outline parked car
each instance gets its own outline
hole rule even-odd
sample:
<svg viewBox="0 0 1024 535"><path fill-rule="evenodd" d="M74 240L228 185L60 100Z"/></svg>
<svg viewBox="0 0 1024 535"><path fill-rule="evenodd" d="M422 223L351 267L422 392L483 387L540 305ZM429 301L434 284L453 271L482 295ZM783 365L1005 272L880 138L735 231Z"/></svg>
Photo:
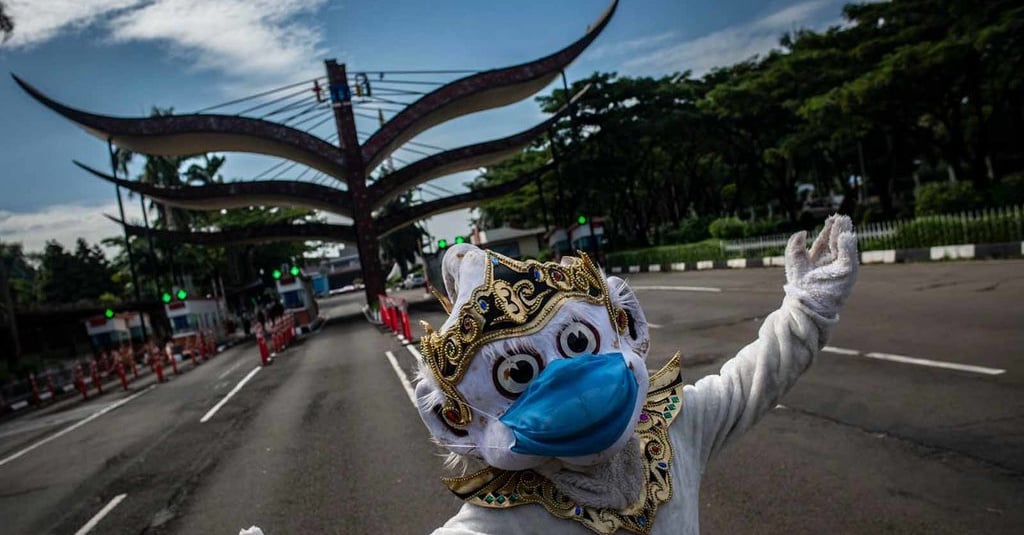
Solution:
<svg viewBox="0 0 1024 535"><path fill-rule="evenodd" d="M424 287L426 283L425 277L421 273L413 273L408 275L402 283L402 288L406 289L410 289L418 287Z"/></svg>

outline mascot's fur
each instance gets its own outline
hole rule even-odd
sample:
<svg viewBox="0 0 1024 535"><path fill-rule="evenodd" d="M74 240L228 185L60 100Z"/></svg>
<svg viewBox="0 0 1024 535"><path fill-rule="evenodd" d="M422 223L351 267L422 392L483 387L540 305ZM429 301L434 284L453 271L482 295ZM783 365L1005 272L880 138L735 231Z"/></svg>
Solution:
<svg viewBox="0 0 1024 535"><path fill-rule="evenodd" d="M469 474L444 480L450 489L467 502L435 535L553 533L698 533L699 481L707 463L720 449L754 425L797 380L825 344L857 276L856 240L848 217L830 217L808 252L805 233L794 234L787 247L785 297L780 308L766 318L756 339L723 366L719 373L687 386L680 380L677 357L658 373L649 373L644 363L650 348L647 321L633 292L621 278L604 276L585 256L557 264L514 261L465 244L447 250L442 267L447 299L441 296L450 316L437 330L427 329L416 393L420 415L436 442L450 452L449 466L463 466ZM575 394L563 381L556 391L549 379L572 366L588 366L607 362L635 395L624 398L599 386ZM589 429L602 440L589 442L586 436L558 437L558 422L577 430L581 424L565 413L591 417L592 410L605 419ZM544 398L554 422L544 420L545 412L531 414L526 425L511 415ZM545 396L544 387L564 397L568 412ZM587 447L564 447L564 443L583 440ZM602 425L616 416L625 426ZM604 397L616 403L610 411ZM531 450L534 437L542 444Z"/></svg>

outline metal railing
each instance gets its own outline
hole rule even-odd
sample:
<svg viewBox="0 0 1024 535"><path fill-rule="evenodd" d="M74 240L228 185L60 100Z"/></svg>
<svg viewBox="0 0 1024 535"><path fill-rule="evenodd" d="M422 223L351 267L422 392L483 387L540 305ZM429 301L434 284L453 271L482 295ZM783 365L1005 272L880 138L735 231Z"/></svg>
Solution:
<svg viewBox="0 0 1024 535"><path fill-rule="evenodd" d="M1024 240L1024 206L1007 206L950 214L920 217L915 219L868 223L856 227L858 246L861 251L892 249L918 248L948 245L1011 242ZM734 240L721 241L725 256L755 257L781 255L791 234L782 233ZM815 236L821 229L820 225L810 232L811 237Z"/></svg>

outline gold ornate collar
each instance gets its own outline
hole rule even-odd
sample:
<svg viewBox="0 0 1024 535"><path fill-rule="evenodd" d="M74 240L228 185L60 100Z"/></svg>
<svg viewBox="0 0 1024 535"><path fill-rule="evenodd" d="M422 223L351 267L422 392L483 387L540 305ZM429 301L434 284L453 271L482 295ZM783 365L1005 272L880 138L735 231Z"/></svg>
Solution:
<svg viewBox="0 0 1024 535"><path fill-rule="evenodd" d="M575 520L594 532L603 535L611 534L620 529L643 535L648 535L652 529L658 507L672 497L670 468L672 453L668 428L676 419L682 408L682 380L680 376L680 360L678 352L665 366L651 377L647 399L635 432L640 440L647 477L644 491L636 503L624 510L613 510L579 505L556 489L551 481L532 470L508 471L489 467L468 476L442 479L452 492L468 503L489 508L508 508L531 503L541 504L550 513L559 518Z"/></svg>

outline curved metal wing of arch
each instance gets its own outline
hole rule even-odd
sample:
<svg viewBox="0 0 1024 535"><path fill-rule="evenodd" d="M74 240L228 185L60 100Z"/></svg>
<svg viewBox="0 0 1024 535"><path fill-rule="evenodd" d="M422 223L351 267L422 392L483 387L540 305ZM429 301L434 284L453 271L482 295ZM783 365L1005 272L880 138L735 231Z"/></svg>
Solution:
<svg viewBox="0 0 1024 535"><path fill-rule="evenodd" d="M378 208L390 199L412 188L436 178L485 166L512 156L553 125L559 118L554 117L526 131L504 138L457 148L443 152L418 160L387 175L369 187L371 193L373 210Z"/></svg>
<svg viewBox="0 0 1024 535"><path fill-rule="evenodd" d="M396 212L379 217L375 222L379 237L383 237L395 231L429 217L442 213L476 205L480 202L493 199L517 190L538 178L555 167L555 163L551 162L528 173L522 175L508 182L428 202L407 207Z"/></svg>
<svg viewBox="0 0 1024 535"><path fill-rule="evenodd" d="M106 216L111 220L124 227L129 234L133 236L154 238L179 243L210 246L218 246L281 241L321 241L337 243L355 243L355 232L353 226L324 223L284 224L225 228L217 231L173 231L158 229L149 229L145 227L126 223L116 217Z"/></svg>
<svg viewBox="0 0 1024 535"><path fill-rule="evenodd" d="M90 113L67 106L50 98L17 76L11 74L17 84L32 97L48 108L78 125L90 134L135 152L160 156L180 156L221 151L256 153L284 158L309 166L341 181L345 180L346 166L340 150L326 141L308 133L283 125L259 119L237 116L213 114L195 114L134 118L114 117Z"/></svg>
<svg viewBox="0 0 1024 535"><path fill-rule="evenodd" d="M606 27L617 7L619 0L613 0L595 24L590 26L584 36L560 51L534 61L510 67L486 71L459 79L437 89L415 101L386 123L363 144L362 155L367 169L373 169L398 147L425 130L461 116L518 102L541 90L556 78L560 72L579 56L602 31Z"/></svg>
<svg viewBox="0 0 1024 535"><path fill-rule="evenodd" d="M294 206L325 211L348 217L352 216L352 201L348 192L312 183L286 180L215 183L199 186L168 187L117 178L76 161L76 165L98 177L134 192L149 197L163 205L191 210L212 210L240 208L251 206Z"/></svg>

